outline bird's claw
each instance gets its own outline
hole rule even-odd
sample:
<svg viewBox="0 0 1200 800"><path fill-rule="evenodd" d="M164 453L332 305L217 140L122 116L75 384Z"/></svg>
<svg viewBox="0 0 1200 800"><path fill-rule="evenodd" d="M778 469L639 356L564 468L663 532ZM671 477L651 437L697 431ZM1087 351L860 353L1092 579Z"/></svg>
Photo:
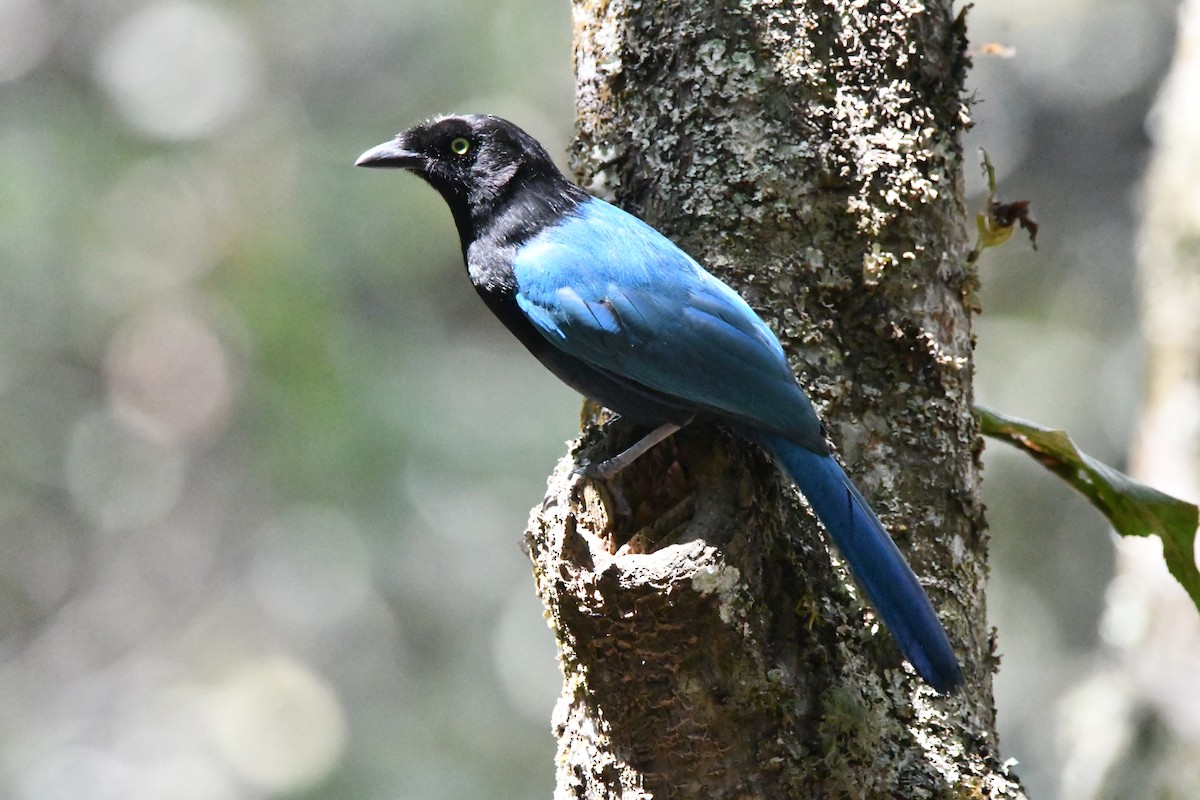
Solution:
<svg viewBox="0 0 1200 800"><path fill-rule="evenodd" d="M619 463L614 464L614 459L608 459L597 462L591 462L574 468L571 473L571 477L578 480L587 479L607 479L615 476L623 465Z"/></svg>

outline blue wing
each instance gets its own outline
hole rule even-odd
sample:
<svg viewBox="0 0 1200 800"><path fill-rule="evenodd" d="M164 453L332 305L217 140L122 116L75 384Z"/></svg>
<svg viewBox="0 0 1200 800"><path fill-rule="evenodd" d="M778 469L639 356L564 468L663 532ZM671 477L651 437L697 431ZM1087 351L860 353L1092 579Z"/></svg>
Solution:
<svg viewBox="0 0 1200 800"><path fill-rule="evenodd" d="M820 424L810 402L798 386L776 336L736 293L647 224L603 201L591 198L561 222L543 231L519 248L513 263L518 305L533 325L553 346L601 371L634 382L695 407L784 436L818 452L826 452Z"/></svg>

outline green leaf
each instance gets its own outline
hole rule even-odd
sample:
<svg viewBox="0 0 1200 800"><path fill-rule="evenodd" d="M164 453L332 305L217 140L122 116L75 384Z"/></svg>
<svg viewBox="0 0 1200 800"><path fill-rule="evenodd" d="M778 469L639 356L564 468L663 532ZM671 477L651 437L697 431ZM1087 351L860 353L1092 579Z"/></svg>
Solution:
<svg viewBox="0 0 1200 800"><path fill-rule="evenodd" d="M1107 517L1119 534L1126 536L1157 536L1162 540L1164 557L1168 568L1200 610L1200 575L1194 555L1194 542L1200 518L1198 507L1140 483L1080 451L1064 431L1049 429L976 406L983 433L1022 449L1081 493Z"/></svg>

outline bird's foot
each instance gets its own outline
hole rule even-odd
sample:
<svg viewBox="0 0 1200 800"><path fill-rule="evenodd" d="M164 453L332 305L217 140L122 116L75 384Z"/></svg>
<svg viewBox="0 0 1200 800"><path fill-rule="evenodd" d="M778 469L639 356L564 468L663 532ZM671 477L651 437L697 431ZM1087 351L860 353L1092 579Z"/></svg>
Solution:
<svg viewBox="0 0 1200 800"><path fill-rule="evenodd" d="M605 460L580 466L573 470L572 477L589 478L612 478L657 444L668 438L684 426L680 424L669 422L657 427L625 450Z"/></svg>
<svg viewBox="0 0 1200 800"><path fill-rule="evenodd" d="M613 478L632 461L622 459L624 452L611 458L601 461L581 465L572 470L572 477L578 479L606 479Z"/></svg>

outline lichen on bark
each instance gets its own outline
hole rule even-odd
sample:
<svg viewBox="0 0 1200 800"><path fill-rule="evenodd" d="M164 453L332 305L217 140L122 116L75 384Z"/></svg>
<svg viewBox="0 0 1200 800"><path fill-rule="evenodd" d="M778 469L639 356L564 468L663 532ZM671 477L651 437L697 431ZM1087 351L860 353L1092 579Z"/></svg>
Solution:
<svg viewBox="0 0 1200 800"><path fill-rule="evenodd" d="M984 611L985 536L977 490L979 437L970 407L972 346L959 134L965 122L963 24L948 3L581 1L575 3L578 132L572 160L583 186L646 218L742 293L776 331L850 471L921 576L962 657L969 686L954 698L939 698L902 662L790 484L763 455L717 426L688 427L607 483L572 478L572 466L616 451L634 435L619 422L600 429L597 414L551 479L545 501L532 514L527 538L539 590L559 642L565 681L554 724L559 741L557 797L1014 797L1021 791L997 758L991 688L994 659Z"/></svg>

